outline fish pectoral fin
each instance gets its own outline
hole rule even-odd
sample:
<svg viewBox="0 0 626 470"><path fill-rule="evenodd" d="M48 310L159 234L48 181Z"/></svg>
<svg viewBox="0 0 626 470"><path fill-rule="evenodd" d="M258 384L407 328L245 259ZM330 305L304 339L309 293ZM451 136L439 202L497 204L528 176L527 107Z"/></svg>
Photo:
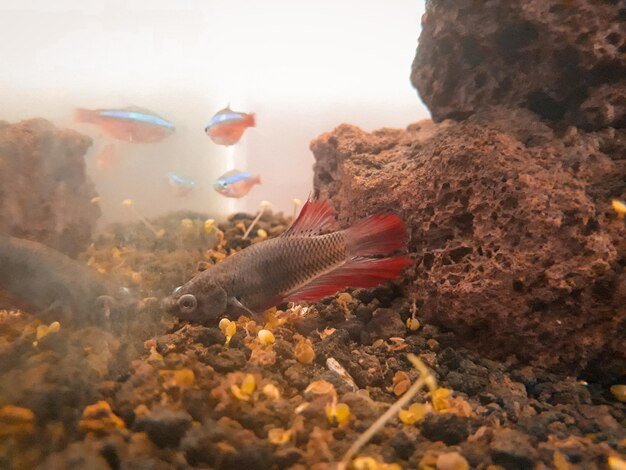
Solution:
<svg viewBox="0 0 626 470"><path fill-rule="evenodd" d="M233 297L232 297L228 299L227 305L229 308L233 307L237 309L241 310L253 316L256 316L256 313L252 311L240 302L237 298Z"/></svg>

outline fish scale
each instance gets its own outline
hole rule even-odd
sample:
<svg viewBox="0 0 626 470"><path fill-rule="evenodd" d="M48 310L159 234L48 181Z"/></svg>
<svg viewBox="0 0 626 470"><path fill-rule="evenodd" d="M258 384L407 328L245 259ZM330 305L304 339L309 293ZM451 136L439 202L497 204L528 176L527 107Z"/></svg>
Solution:
<svg viewBox="0 0 626 470"><path fill-rule="evenodd" d="M404 224L397 216L389 214L374 215L345 230L323 233L334 225L334 213L327 202L317 201L307 201L299 216L290 229L278 237L255 244L229 257L212 268L201 272L174 292L163 304L166 309L179 317L194 321L203 321L218 318L225 314L235 317L243 311L258 313L283 301L317 300L346 287L370 287L400 276L402 268L413 262L407 257L393 257L375 258L406 247L406 230Z"/></svg>
<svg viewBox="0 0 626 470"><path fill-rule="evenodd" d="M307 283L310 279L314 278L345 261L345 240L342 234L340 232L314 237L296 237L289 239L273 239L264 244L253 245L249 251L240 253L232 256L229 263L225 262L217 266L216 276L220 275L219 271L229 272L232 268L234 273L231 290L234 294L244 305L253 310L260 307L256 301L258 291L271 292L277 296L286 294ZM230 267L231 262L234 267Z"/></svg>

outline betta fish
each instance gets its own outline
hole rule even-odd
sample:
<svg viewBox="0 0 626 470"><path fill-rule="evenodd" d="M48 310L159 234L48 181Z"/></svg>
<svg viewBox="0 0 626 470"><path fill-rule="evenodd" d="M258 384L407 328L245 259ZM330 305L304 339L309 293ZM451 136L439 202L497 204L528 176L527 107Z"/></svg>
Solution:
<svg viewBox="0 0 626 470"><path fill-rule="evenodd" d="M100 322L108 318L112 311L117 313L132 307L137 307L138 299L126 289L84 264L77 261L54 249L34 241L16 238L0 233L0 298L0 304L7 302L30 309L43 315L58 319L58 314L71 316L74 321L89 321Z"/></svg>
<svg viewBox="0 0 626 470"><path fill-rule="evenodd" d="M122 109L100 109L96 110L80 109L75 109L75 118L77 122L94 124L98 126L108 135L118 140L134 143L148 143L159 142L175 132L174 124L162 117L148 110L136 107L129 107Z"/></svg>
<svg viewBox="0 0 626 470"><path fill-rule="evenodd" d="M182 319L201 322L217 319L225 315L233 317L245 312L255 315L284 301L315 301L348 287L373 287L387 280L399 278L404 267L413 262L408 256L380 257L405 248L407 240L406 226L398 216L390 214L373 215L344 230L328 232L334 225L334 213L327 201L308 201L291 227L280 236L254 244L232 255L213 267L201 272L185 284L175 289L171 296L163 300L163 307L170 313Z"/></svg>
<svg viewBox="0 0 626 470"><path fill-rule="evenodd" d="M261 184L260 175L254 176L251 174L234 169L234 170L229 171L216 180L213 185L215 190L222 195L231 198L240 198L246 195L255 184Z"/></svg>
<svg viewBox="0 0 626 470"><path fill-rule="evenodd" d="M181 197L187 196L196 186L196 182L193 180L176 174L170 171L167 175L168 182L173 191L176 196Z"/></svg>
<svg viewBox="0 0 626 470"><path fill-rule="evenodd" d="M211 119L205 128L207 135L211 138L213 142L219 145L230 146L236 144L241 138L247 128L255 126L255 115L231 110L229 106L227 107L217 112Z"/></svg>

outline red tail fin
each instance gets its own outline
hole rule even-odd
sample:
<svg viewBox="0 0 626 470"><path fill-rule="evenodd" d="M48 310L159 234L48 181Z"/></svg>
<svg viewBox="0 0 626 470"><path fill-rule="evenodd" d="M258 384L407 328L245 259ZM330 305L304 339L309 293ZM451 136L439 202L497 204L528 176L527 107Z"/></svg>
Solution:
<svg viewBox="0 0 626 470"><path fill-rule="evenodd" d="M314 301L323 298L347 287L360 287L364 288L377 286L387 280L400 278L402 269L406 266L412 264L412 260L407 257L382 258L381 259L363 258L352 259L336 269L315 279L299 289L288 294L284 300L289 301L295 301L299 300Z"/></svg>
<svg viewBox="0 0 626 470"><path fill-rule="evenodd" d="M409 257L398 257L375 259L367 256L384 255L405 247L407 240L406 226L398 216L390 214L378 214L370 217L345 230L348 251L346 261L334 269L314 279L307 284L287 294L283 300L291 301L302 300L315 301L348 287L372 287L380 284L387 280L399 278L403 268L413 263ZM324 201L307 201L294 225L282 236L299 235L318 235L320 227L330 226L334 219L334 214L330 205Z"/></svg>
<svg viewBox="0 0 626 470"><path fill-rule="evenodd" d="M74 117L75 121L79 122L88 123L92 123L96 121L97 115L96 111L81 108L77 108L74 112Z"/></svg>
<svg viewBox="0 0 626 470"><path fill-rule="evenodd" d="M246 122L249 127L255 127L256 125L256 123L255 114L251 113L247 115L247 120Z"/></svg>
<svg viewBox="0 0 626 470"><path fill-rule="evenodd" d="M349 256L363 256L384 255L403 248L406 246L407 238L406 228L403 222L397 215L389 214L376 214L358 223L345 231L347 238L347 246Z"/></svg>

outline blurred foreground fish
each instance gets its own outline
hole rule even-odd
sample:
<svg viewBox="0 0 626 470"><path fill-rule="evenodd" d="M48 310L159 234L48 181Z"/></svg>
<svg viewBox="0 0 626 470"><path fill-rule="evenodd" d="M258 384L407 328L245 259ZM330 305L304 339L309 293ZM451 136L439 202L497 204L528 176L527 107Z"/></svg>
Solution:
<svg viewBox="0 0 626 470"><path fill-rule="evenodd" d="M58 313L73 317L76 321L91 321L99 323L109 317L112 311L127 308L136 301L127 289L121 287L86 265L68 257L62 253L36 242L12 237L0 234L0 291L10 294L3 296L6 302L8 298L15 302L20 301L19 306L34 313L55 313L54 319L58 319Z"/></svg>
<svg viewBox="0 0 626 470"><path fill-rule="evenodd" d="M116 139L133 143L150 143L160 141L172 134L175 130L174 124L149 110L137 107L129 107L121 109L103 109L91 110L79 108L75 110L75 118L76 122L95 124L110 136Z"/></svg>
<svg viewBox="0 0 626 470"><path fill-rule="evenodd" d="M168 182L173 191L175 195L179 197L183 197L189 194L196 186L196 182L193 180L176 174L170 171L167 175Z"/></svg>
<svg viewBox="0 0 626 470"><path fill-rule="evenodd" d="M227 172L214 182L214 189L219 193L224 196L232 198L240 198L248 194L252 187L256 184L261 184L260 175L255 176L249 173L234 169Z"/></svg>
<svg viewBox="0 0 626 470"><path fill-rule="evenodd" d="M215 144L229 146L236 144L241 138L247 128L255 126L255 115L231 110L229 106L227 107L217 112L211 119L205 128L205 131Z"/></svg>
<svg viewBox="0 0 626 470"><path fill-rule="evenodd" d="M272 306L285 301L315 301L348 287L373 287L387 280L399 278L404 267L413 262L407 257L373 258L405 248L407 239L405 225L398 216L390 214L374 215L345 230L323 233L334 226L334 212L326 201L308 201L292 226L279 237L254 244L234 254L215 266L198 274L184 285L175 289L172 295L164 300L163 305L167 311L183 319L200 322L218 318L226 314L233 316L242 313L259 313Z"/></svg>

